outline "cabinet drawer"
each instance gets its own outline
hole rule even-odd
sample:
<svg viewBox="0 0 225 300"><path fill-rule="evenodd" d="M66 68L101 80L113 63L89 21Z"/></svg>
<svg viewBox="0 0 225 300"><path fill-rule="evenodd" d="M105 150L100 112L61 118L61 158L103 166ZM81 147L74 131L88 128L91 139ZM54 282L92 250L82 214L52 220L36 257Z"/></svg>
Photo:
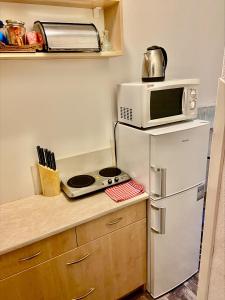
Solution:
<svg viewBox="0 0 225 300"><path fill-rule="evenodd" d="M77 246L76 241L75 230L74 228L53 236L43 240L39 241L28 246L22 248L0 256L0 279L3 279L9 276L17 273L27 269L47 260L58 255L70 250Z"/></svg>
<svg viewBox="0 0 225 300"><path fill-rule="evenodd" d="M146 200L136 204L122 209L97 219L81 225L76 228L77 240L78 246L82 245L89 242L89 241L94 240L104 235L114 231L127 225L147 217L146 216Z"/></svg>

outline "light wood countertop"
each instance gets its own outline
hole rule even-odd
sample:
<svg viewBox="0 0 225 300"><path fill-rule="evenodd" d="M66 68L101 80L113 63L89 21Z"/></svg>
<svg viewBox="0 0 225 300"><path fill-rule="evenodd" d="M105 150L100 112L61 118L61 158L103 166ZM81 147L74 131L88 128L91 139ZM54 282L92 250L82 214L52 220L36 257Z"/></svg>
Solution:
<svg viewBox="0 0 225 300"><path fill-rule="evenodd" d="M23 199L0 205L0 255L4 254L35 242L66 230L81 224L97 218L112 212L147 199L149 194L145 193L131 199L117 203L112 200L103 192L100 192L93 195L81 198L81 199L72 201L67 199L62 192L59 196L51 197L45 197L41 195L36 195Z"/></svg>

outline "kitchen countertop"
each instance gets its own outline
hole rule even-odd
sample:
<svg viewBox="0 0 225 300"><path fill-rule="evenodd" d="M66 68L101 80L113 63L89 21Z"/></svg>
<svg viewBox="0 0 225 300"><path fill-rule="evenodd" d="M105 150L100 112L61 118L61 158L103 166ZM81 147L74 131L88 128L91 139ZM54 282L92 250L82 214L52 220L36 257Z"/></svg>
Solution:
<svg viewBox="0 0 225 300"><path fill-rule="evenodd" d="M103 192L99 192L89 196L83 197L82 199L73 201L69 200L61 193L60 195L53 197L46 197L41 195L37 195L0 205L0 255L4 254L35 242L79 225L125 207L147 199L149 194L145 193L131 199L117 203L112 200Z"/></svg>

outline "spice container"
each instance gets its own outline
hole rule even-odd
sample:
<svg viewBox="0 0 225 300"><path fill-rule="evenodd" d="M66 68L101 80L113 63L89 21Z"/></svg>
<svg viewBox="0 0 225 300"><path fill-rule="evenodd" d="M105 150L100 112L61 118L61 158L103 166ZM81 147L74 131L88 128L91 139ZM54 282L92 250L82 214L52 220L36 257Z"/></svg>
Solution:
<svg viewBox="0 0 225 300"><path fill-rule="evenodd" d="M9 44L19 46L23 46L25 43L25 35L26 31L25 26L24 28L25 23L21 21L10 20L6 20L6 26L8 38Z"/></svg>

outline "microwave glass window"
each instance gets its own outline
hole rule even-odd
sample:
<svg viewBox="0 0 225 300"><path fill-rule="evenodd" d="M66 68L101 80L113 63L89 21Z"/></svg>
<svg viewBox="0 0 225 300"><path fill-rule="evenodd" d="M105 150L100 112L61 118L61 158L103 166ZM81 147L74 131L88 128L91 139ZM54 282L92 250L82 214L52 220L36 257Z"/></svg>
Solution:
<svg viewBox="0 0 225 300"><path fill-rule="evenodd" d="M151 119L156 119L168 117L182 114L182 106L183 88L178 88L174 89L169 89L156 91L152 91L150 97L150 113Z"/></svg>

